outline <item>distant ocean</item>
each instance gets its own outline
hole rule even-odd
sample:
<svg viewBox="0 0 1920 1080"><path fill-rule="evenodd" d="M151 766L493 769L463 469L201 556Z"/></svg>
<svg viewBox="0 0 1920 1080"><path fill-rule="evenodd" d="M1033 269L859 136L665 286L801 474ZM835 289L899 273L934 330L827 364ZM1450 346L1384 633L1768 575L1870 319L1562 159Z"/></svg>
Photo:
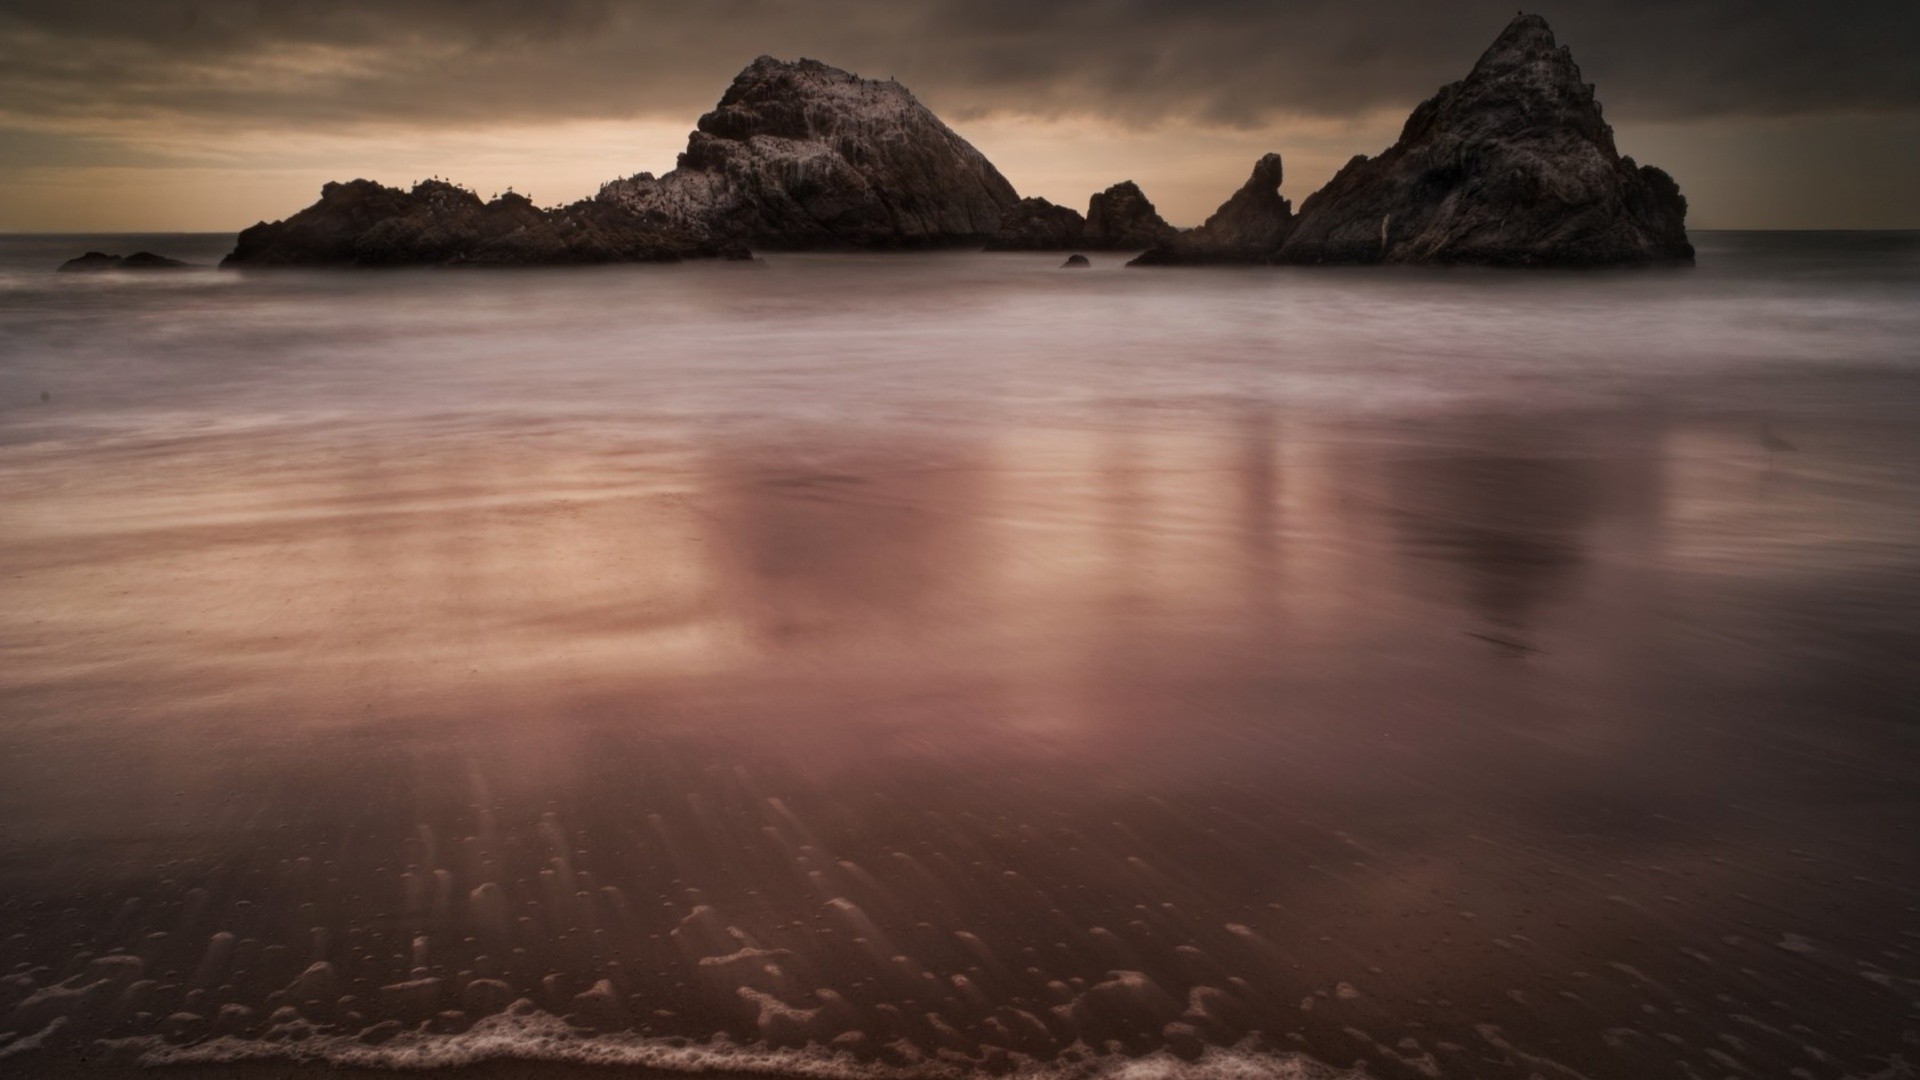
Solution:
<svg viewBox="0 0 1920 1080"><path fill-rule="evenodd" d="M1059 269L1064 254L770 254L758 262L529 270L215 271L229 234L0 237L0 1070L110 1076L158 1063L542 1069L602 1065L789 1076L1283 1077L1876 1076L1910 1044L1920 821L1920 233L1697 233L1697 268L1594 272L1307 268ZM85 250L153 250L206 268L137 274L54 274Z"/></svg>

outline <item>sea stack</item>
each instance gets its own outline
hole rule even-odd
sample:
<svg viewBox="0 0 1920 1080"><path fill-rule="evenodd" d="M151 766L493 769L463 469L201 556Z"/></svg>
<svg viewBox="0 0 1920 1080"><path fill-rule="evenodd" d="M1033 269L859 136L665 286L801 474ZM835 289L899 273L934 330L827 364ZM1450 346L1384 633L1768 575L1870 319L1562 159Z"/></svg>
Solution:
<svg viewBox="0 0 1920 1080"><path fill-rule="evenodd" d="M1524 13L1512 20L1463 80L1450 84L1412 111L1396 144L1375 158L1355 157L1288 221L1278 212L1278 194L1265 186L1262 170L1202 228L1144 254L1137 262L1146 265L1203 262L1470 264L1509 266L1609 266L1691 262L1694 254L1685 232L1686 201L1669 174L1620 155L1591 84L1584 82L1568 48L1558 45L1544 18ZM1250 223L1252 227L1227 228L1228 220Z"/></svg>
<svg viewBox="0 0 1920 1080"><path fill-rule="evenodd" d="M996 234L986 243L987 250L1017 250L1050 251L1081 249L1112 251L1140 250L1175 241L1181 231L1165 221L1135 181L1121 181L1091 196L1086 216L1042 198L1024 198L1006 213Z"/></svg>
<svg viewBox="0 0 1920 1080"><path fill-rule="evenodd" d="M980 152L951 130L897 82L864 79L814 60L784 61L763 55L739 73L714 110L701 117L675 169L660 177L644 173L603 185L597 201L709 233L717 239L766 248L888 248L978 244L990 238L1019 199L1012 186Z"/></svg>
<svg viewBox="0 0 1920 1080"><path fill-rule="evenodd" d="M1278 153L1268 153L1258 160L1247 182L1200 226L1149 249L1133 262L1140 265L1172 265L1226 263L1266 263L1274 261L1293 224L1292 205L1278 193L1283 179L1283 161Z"/></svg>
<svg viewBox="0 0 1920 1080"><path fill-rule="evenodd" d="M98 272L122 270L163 270L192 268L190 263L149 252L142 251L123 256L94 251L89 251L78 257L66 261L56 269L61 272Z"/></svg>
<svg viewBox="0 0 1920 1080"><path fill-rule="evenodd" d="M1075 246L1103 250L1140 250L1171 240L1179 231L1161 218L1153 204L1132 180L1116 184L1091 197L1085 226Z"/></svg>
<svg viewBox="0 0 1920 1080"><path fill-rule="evenodd" d="M1620 155L1591 84L1584 82L1568 48L1558 45L1544 18L1523 13L1511 22L1463 80L1449 85L1414 110L1396 143L1376 158L1357 157L1305 202L1278 256L1288 263L1465 263L1519 266L1600 266L1692 261L1693 251L1685 232L1686 201L1669 174Z"/></svg>

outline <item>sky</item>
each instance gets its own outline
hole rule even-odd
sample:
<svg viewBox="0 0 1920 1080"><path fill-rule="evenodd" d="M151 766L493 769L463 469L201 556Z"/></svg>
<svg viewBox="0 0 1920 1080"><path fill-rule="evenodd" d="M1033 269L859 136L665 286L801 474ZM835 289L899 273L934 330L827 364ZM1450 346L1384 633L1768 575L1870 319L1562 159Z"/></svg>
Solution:
<svg viewBox="0 0 1920 1080"><path fill-rule="evenodd" d="M395 185L441 175L488 195L511 187L544 204L575 200L617 176L669 170L691 127L754 56L811 57L873 78L897 78L994 162L1020 192L1083 208L1090 192L1133 178L1174 224L1195 225L1241 184L1260 154L1277 149L1287 162L1283 192L1298 203L1353 155L1385 149L1414 105L1465 72L1515 12L1505 3L1464 0L843 0L0 0L0 231L227 231L286 216L312 202L324 181L364 176ZM1570 0L1537 5L1596 88L1623 152L1671 171L1689 198L1693 228L1920 228L1920 1L1630 0L1606 4Z"/></svg>

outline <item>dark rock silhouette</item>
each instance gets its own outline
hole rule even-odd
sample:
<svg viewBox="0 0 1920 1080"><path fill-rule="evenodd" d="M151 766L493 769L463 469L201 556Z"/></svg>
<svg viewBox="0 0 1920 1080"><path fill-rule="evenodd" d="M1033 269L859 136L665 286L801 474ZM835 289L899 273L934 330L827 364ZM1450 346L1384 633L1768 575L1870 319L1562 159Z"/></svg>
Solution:
<svg viewBox="0 0 1920 1080"><path fill-rule="evenodd" d="M81 256L67 261L56 268L62 272L95 272L117 270L145 270L190 268L193 264L144 251L125 256L113 255L96 251L89 251Z"/></svg>
<svg viewBox="0 0 1920 1080"><path fill-rule="evenodd" d="M1024 198L1003 216L998 232L986 243L987 250L1025 250L1058 251L1079 248L1098 250L1137 250L1173 242L1181 232L1163 220L1139 187L1133 181L1124 181L1092 196L1086 216L1042 198Z"/></svg>
<svg viewBox="0 0 1920 1080"><path fill-rule="evenodd" d="M1397 143L1376 158L1356 157L1304 203L1277 259L1289 263L1466 263L1521 266L1593 266L1692 261L1684 226L1686 203L1671 176L1619 155L1591 84L1584 83L1568 49L1558 46L1544 18L1523 14L1513 19L1464 80L1448 85L1413 111Z"/></svg>
<svg viewBox="0 0 1920 1080"><path fill-rule="evenodd" d="M1283 163L1279 153L1269 153L1258 160L1248 181L1197 229L1189 230L1146 251L1133 262L1138 265L1173 265L1215 263L1272 263L1294 222L1290 201L1278 194L1283 178Z"/></svg>
<svg viewBox="0 0 1920 1080"><path fill-rule="evenodd" d="M1085 227L1085 218L1073 209L1055 204L1043 198L1031 197L1021 200L1004 215L997 232L987 243L987 250L1025 250L1056 251L1075 247Z"/></svg>
<svg viewBox="0 0 1920 1080"><path fill-rule="evenodd" d="M1619 155L1591 87L1541 17L1523 14L1512 21L1468 74L1413 110L1397 143L1376 158L1356 157L1295 213L1279 191L1283 165L1277 153L1261 158L1246 184L1197 229L1182 233L1163 220L1138 186L1127 180L1093 196L1085 216L1042 199L1021 200L992 164L895 81L867 80L815 61L758 58L739 74L714 110L701 118L674 170L658 178L646 172L605 184L595 198L547 211L512 193L489 201L437 179L402 191L364 180L326 185L320 202L286 220L244 231L223 265L525 265L596 263L746 255L746 248L880 248L977 244L1005 250L1144 250L1137 263L1468 263L1521 266L1597 266L1692 261L1684 224L1686 203L1671 176ZM91 253L61 269L95 269L114 257Z"/></svg>
<svg viewBox="0 0 1920 1080"><path fill-rule="evenodd" d="M898 247L980 243L994 235L1019 199L1013 188L983 155L945 125L896 81L867 80L810 59L790 62L762 56L740 72L714 110L701 118L674 170L657 178L647 172L603 185L597 201L703 231L717 239L771 248Z"/></svg>
<svg viewBox="0 0 1920 1080"><path fill-rule="evenodd" d="M1085 226L1075 246L1104 250L1131 250L1149 248L1177 236L1179 231L1163 220L1138 186L1129 180L1114 185L1091 198Z"/></svg>
<svg viewBox="0 0 1920 1080"><path fill-rule="evenodd" d="M1068 257L1062 265L1062 268L1090 268L1091 264L1090 260L1084 255L1078 254L1073 254Z"/></svg>
<svg viewBox="0 0 1920 1080"><path fill-rule="evenodd" d="M487 202L468 190L440 180L423 181L406 191L364 179L324 185L319 202L283 221L258 224L242 232L222 266L269 266L549 265L665 261L694 256L745 255L744 249L726 246L699 232L590 200L551 210L538 209L526 196L510 192Z"/></svg>

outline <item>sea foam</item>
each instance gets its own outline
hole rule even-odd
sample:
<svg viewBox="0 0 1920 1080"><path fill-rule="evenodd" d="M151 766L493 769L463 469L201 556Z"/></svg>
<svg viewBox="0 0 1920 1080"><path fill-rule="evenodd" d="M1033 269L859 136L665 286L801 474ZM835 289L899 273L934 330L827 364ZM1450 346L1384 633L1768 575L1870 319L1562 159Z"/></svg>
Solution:
<svg viewBox="0 0 1920 1080"><path fill-rule="evenodd" d="M149 1038L108 1041L146 1066L229 1064L272 1061L348 1067L421 1070L465 1067L496 1059L646 1069L692 1074L719 1072L812 1080L956 1080L981 1075L975 1062L945 1056L905 1066L868 1062L818 1048L778 1049L741 1045L721 1037L703 1044L628 1034L589 1035L522 999L506 1012L486 1018L458 1035L408 1031L378 1045L368 1045L352 1035L304 1034L294 1040L218 1038L188 1046L170 1046ZM1191 1061L1161 1051L1139 1058L1086 1052L1072 1062L1042 1062L1014 1056L1010 1075L1031 1080L1372 1080L1364 1070L1335 1068L1302 1056L1211 1047Z"/></svg>

